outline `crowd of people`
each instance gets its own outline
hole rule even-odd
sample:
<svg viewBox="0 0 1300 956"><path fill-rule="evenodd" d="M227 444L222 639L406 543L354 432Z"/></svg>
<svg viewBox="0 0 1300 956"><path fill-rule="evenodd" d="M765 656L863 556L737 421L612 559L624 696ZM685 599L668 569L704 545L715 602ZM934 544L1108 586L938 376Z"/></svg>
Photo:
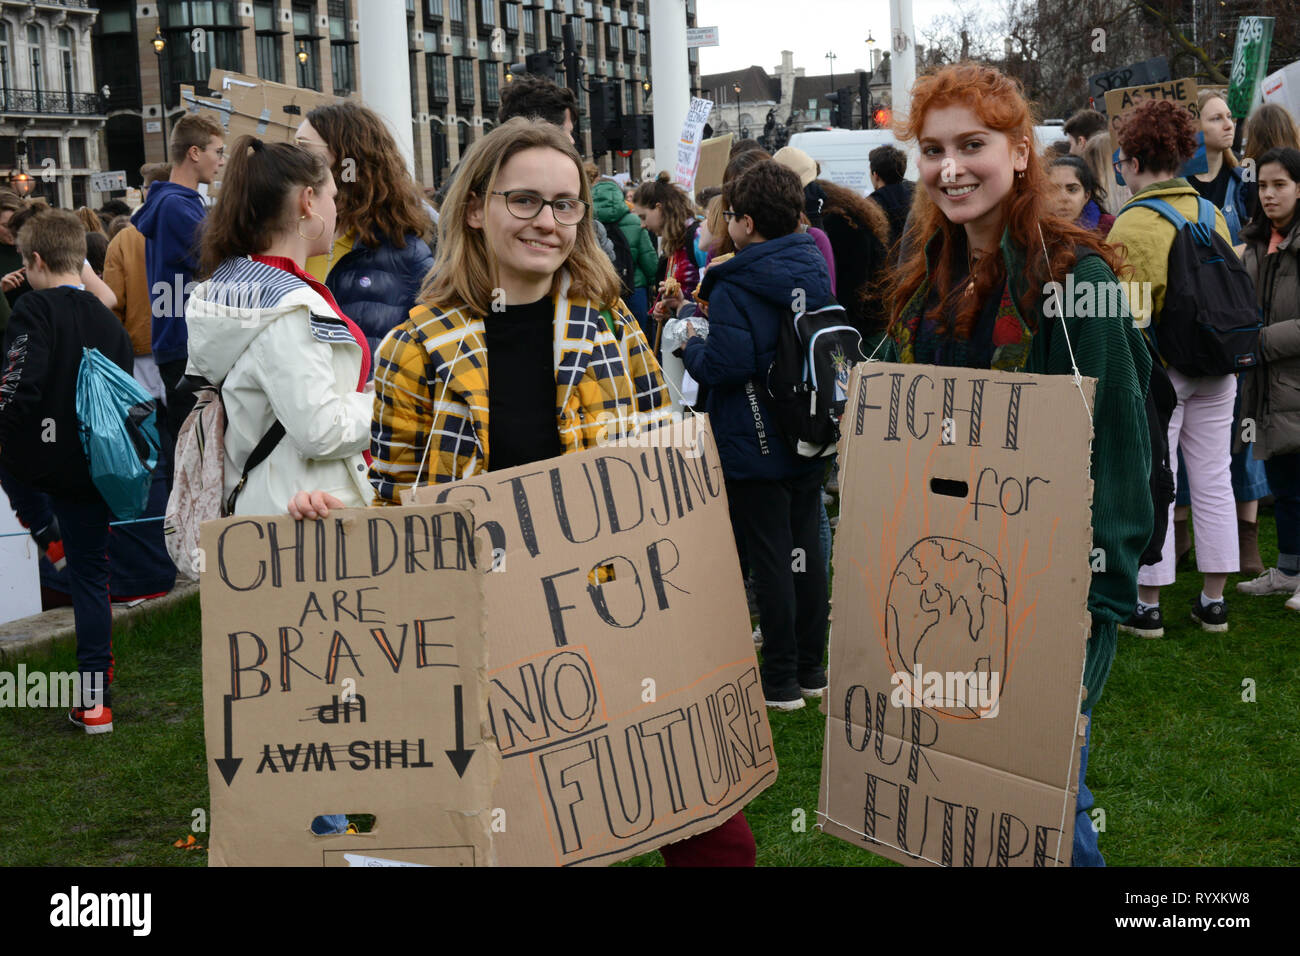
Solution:
<svg viewBox="0 0 1300 956"><path fill-rule="evenodd" d="M75 606L80 671L103 677L103 707L70 714L90 734L112 730L110 600L170 589L159 579L160 526L148 525L128 552L76 449L75 379L82 346L99 348L158 400L163 441L155 516L176 476L173 451L202 384L218 385L226 416L223 500L231 513L321 518L334 509L396 504L401 488L517 466L596 446L613 418L651 426L669 420L673 396L662 366L678 360L716 434L738 550L757 614L763 696L774 711L792 711L825 694L829 563L833 530L827 507L840 492L832 458L802 456L774 424L763 384L797 288L808 312L839 302L869 356L890 361L1093 377L1093 544L1107 559L1092 576L1082 712L1091 717L1107 681L1121 629L1152 638L1165 633L1160 598L1193 545L1203 585L1190 614L1208 632L1228 630L1227 576L1247 572L1237 591L1300 606L1300 138L1287 111L1267 104L1248 117L1244 156L1235 153L1236 127L1221 95L1203 94L1198 116L1170 102L1143 102L1120 128L1114 160L1105 116L1083 109L1063 126L1068 139L1038 154L1032 109L1015 82L991 68L958 64L919 78L899 141L916 144L919 183L906 180L907 153L888 144L863 157L874 189L868 197L823 177L814 158L789 146L771 156L754 140L735 143L721 184L689 195L664 173L632 186L585 164L571 139L579 108L569 90L525 76L504 91L500 125L476 141L432 204L411 177L382 118L353 101L307 113L292 144L228 138L215 120L188 114L171 131L169 163L144 167L144 205L64 212L0 189L0 320L7 358L0 394L0 482ZM1181 298L1168 262L1179 228L1146 202L1157 198L1193 223L1209 201L1214 229L1250 275L1261 324L1257 366L1239 374L1192 376L1163 363L1154 337ZM663 849L669 864L753 864L755 841L741 812L714 831ZM1143 302L1099 295L1100 315L1051 312L1046 290L1070 277L1076 285L1141 284ZM1075 864L1101 864L1086 783L1087 745L1080 769ZM1152 498L1153 442L1166 439L1179 500ZM1257 545L1260 500L1272 496L1280 557L1263 567ZM1166 375L1173 395L1166 435L1151 433L1148 395ZM61 436L52 451L37 439L51 417ZM326 814L312 828L339 833L347 819ZM673 319L686 321L681 338L664 336ZM796 548L822 560L791 564ZM211 206L199 189L220 182Z"/></svg>

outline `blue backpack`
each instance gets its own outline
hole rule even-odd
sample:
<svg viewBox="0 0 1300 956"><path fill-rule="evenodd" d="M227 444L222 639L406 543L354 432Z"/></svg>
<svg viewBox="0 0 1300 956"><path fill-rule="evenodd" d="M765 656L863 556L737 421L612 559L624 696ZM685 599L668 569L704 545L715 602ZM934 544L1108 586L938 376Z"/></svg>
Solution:
<svg viewBox="0 0 1300 956"><path fill-rule="evenodd" d="M156 420L157 403L134 379L96 349L84 348L77 381L76 408L83 448L86 454L92 480L108 507L119 520L139 518L146 510L153 472L158 462L160 443Z"/></svg>

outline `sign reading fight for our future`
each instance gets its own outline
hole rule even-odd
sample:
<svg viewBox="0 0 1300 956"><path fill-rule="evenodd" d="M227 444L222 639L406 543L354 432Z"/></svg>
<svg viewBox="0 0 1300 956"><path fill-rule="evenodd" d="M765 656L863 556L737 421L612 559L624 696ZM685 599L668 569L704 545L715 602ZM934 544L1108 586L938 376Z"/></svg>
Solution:
<svg viewBox="0 0 1300 956"><path fill-rule="evenodd" d="M483 557L489 664L488 723L503 760L491 806L506 822L493 832L493 847L501 865L607 864L709 830L725 822L776 779L777 769L716 445L705 418L694 418L623 442L406 493L417 502L471 502Z"/></svg>
<svg viewBox="0 0 1300 956"><path fill-rule="evenodd" d="M828 703L819 813L824 831L902 863L954 866L1056 866L1070 863L1082 728L1080 688L1090 617L1086 604L1091 568L1104 559L1091 549L1090 421L1072 378L867 362L855 368L841 430L841 511L835 546ZM1091 407L1096 380L1081 380Z"/></svg>
<svg viewBox="0 0 1300 956"><path fill-rule="evenodd" d="M487 690L481 573L475 569L473 518L464 505L338 510L319 522L276 517L236 517L205 523L200 531L204 706L212 818L211 865L375 865L356 861L381 860L387 865L487 865L491 863L491 792L499 760L480 732ZM372 814L373 829L356 835L313 835L312 822L319 814Z"/></svg>

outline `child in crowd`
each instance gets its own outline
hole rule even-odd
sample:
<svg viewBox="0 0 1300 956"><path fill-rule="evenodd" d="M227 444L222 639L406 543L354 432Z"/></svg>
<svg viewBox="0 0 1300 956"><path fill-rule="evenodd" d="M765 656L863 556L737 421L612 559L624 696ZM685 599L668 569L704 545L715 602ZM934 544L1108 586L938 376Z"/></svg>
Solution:
<svg viewBox="0 0 1300 956"><path fill-rule="evenodd" d="M63 549L71 575L82 703L91 707L73 707L68 718L90 734L104 734L114 730L109 689L113 675L108 552L111 512L93 483L80 435L76 406L76 387L84 348L95 348L130 375L134 358L130 338L117 317L85 289L80 277L86 253L85 229L75 213L51 210L28 220L16 237L31 290L15 306L8 332L8 353L0 386L0 461L8 471L23 475L27 485L47 493L62 533Z"/></svg>

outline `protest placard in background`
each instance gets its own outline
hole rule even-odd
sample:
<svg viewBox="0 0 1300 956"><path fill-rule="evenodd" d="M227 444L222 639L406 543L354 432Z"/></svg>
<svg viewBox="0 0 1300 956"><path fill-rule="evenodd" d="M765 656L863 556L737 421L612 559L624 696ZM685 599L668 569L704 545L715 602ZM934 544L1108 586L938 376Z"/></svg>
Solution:
<svg viewBox="0 0 1300 956"><path fill-rule="evenodd" d="M1260 87L1266 73L1274 26L1274 18L1251 16L1239 18L1230 78L1227 103L1232 116L1241 120L1247 116L1259 100Z"/></svg>
<svg viewBox="0 0 1300 956"><path fill-rule="evenodd" d="M490 796L499 762L494 748L481 737L486 683L481 574L474 569L472 516L464 505L335 511L325 520L297 522L288 517L231 517L202 525L200 540L205 732L211 797L211 865L487 865L492 862ZM329 813L374 814L374 829L362 834L317 836L309 830L315 816Z"/></svg>
<svg viewBox="0 0 1300 956"><path fill-rule="evenodd" d="M1276 102L1288 111L1294 116L1300 114L1300 61L1296 61L1265 78L1261 86L1262 99L1266 102Z"/></svg>
<svg viewBox="0 0 1300 956"><path fill-rule="evenodd" d="M1169 81L1171 77L1166 56L1159 56L1089 76L1089 95L1097 106L1103 106L1106 91Z"/></svg>
<svg viewBox="0 0 1300 956"><path fill-rule="evenodd" d="M855 368L841 428L841 510L834 555L828 706L819 809L824 831L899 862L958 866L1069 865L1071 852L1082 728L1080 687L1091 616L1087 609L1091 543L1090 422L1072 378L867 362ZM1096 380L1083 378L1083 390L1091 403Z"/></svg>
<svg viewBox="0 0 1300 956"><path fill-rule="evenodd" d="M703 416L631 440L402 494L413 501L469 501L494 570L484 574L490 675L488 719L502 755L502 773L491 804L504 812L505 832L494 832L494 848L501 865L603 864L630 857L721 825L775 780L777 768L716 444Z"/></svg>
<svg viewBox="0 0 1300 956"><path fill-rule="evenodd" d="M1173 100L1188 109L1194 116L1199 118L1199 108L1197 102L1198 88L1194 79L1179 79L1158 83L1107 91L1105 95L1106 112L1112 153L1119 149L1117 134L1125 115L1145 99L1162 99Z"/></svg>
<svg viewBox="0 0 1300 956"><path fill-rule="evenodd" d="M700 145L704 127L714 105L712 101L692 96L677 147L674 181L688 191L693 191L700 154Z"/></svg>
<svg viewBox="0 0 1300 956"><path fill-rule="evenodd" d="M702 141L700 148L700 153L694 185L695 193L712 186L720 186L730 157L730 151L734 137L731 132Z"/></svg>

